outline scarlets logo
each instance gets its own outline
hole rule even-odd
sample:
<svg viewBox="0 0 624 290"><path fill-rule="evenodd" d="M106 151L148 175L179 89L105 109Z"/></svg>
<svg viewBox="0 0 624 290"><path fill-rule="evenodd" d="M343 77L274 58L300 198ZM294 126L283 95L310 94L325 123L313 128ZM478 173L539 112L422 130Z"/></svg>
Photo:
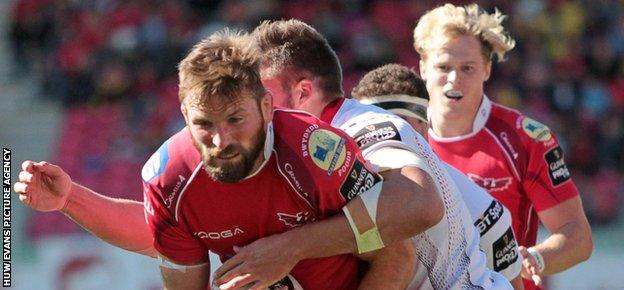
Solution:
<svg viewBox="0 0 624 290"><path fill-rule="evenodd" d="M298 212L298 213L294 215L285 213L277 213L277 215L280 221L284 222L286 225L294 228L302 225L308 222L314 221L314 219L310 214L309 212Z"/></svg>
<svg viewBox="0 0 624 290"><path fill-rule="evenodd" d="M511 177L493 178L486 177L482 177L468 172L467 176L474 182L481 187L485 189L490 192L501 191L507 189L511 185L512 179Z"/></svg>

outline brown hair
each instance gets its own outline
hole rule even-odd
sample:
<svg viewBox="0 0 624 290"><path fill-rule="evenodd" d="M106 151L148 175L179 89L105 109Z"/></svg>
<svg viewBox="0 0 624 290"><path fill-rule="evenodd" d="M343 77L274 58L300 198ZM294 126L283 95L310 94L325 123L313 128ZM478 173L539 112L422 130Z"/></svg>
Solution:
<svg viewBox="0 0 624 290"><path fill-rule="evenodd" d="M303 78L318 79L320 88L326 97L343 96L342 83L342 71L337 56L328 43L326 38L312 27L302 21L291 19L291 20L263 21L252 33L263 53L263 66L267 66L266 75L271 77L281 74L289 82L296 82Z"/></svg>
<svg viewBox="0 0 624 290"><path fill-rule="evenodd" d="M401 94L429 100L429 98L424 81L411 69L405 66L397 64L387 64L371 71L364 75L357 85L353 89L351 93L352 97L359 100L363 98L387 95L396 95Z"/></svg>
<svg viewBox="0 0 624 290"><path fill-rule="evenodd" d="M205 106L216 98L225 105L242 96L243 92L251 93L253 98L258 100L264 95L265 90L261 83L259 74L260 58L260 52L250 35L237 31L231 31L227 29L216 33L196 44L191 51L179 64L179 97L181 104L185 99L189 98L193 105Z"/></svg>

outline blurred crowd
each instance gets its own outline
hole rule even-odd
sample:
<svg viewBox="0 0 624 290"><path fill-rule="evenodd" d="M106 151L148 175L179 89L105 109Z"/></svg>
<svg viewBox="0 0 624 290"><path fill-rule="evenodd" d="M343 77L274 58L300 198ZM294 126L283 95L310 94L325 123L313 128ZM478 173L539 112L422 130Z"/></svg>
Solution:
<svg viewBox="0 0 624 290"><path fill-rule="evenodd" d="M419 59L412 45L412 31L421 14L444 2L438 1L358 1L354 0L318 1L294 1L126 0L17 0L13 7L10 37L17 66L15 76L34 73L40 81L41 97L59 100L66 106L62 133L57 138L54 160L79 182L108 195L141 199L140 169L151 153L169 136L183 126L177 96L177 64L193 44L214 32L226 27L251 30L264 19L298 18L312 25L324 34L338 54L344 70L344 86L347 94L365 72L387 63L397 62L417 69ZM618 216L624 197L624 2L615 0L531 0L509 1L476 1L489 12L498 9L509 16L506 25L518 44L504 62L495 64L485 91L491 99L517 109L549 126L556 133L566 153L567 162L580 189L588 216L594 225L614 222ZM32 235L77 231L77 227L59 214L46 214L29 228ZM467 4L473 1L448 1L457 4Z"/></svg>

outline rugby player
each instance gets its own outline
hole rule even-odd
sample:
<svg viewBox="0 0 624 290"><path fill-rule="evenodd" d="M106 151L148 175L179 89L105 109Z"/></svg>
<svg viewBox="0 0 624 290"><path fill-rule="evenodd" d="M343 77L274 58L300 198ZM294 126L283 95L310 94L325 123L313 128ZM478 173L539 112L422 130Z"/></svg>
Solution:
<svg viewBox="0 0 624 290"><path fill-rule="evenodd" d="M511 211L514 232L519 243L519 250L524 258L522 275L527 289L535 289L541 280L540 276L558 273L589 258L593 247L590 226L584 213L578 190L573 181L564 160L564 154L555 136L547 126L514 110L492 102L484 93L484 84L489 78L494 57L502 61L506 52L514 48L515 42L506 32L502 24L505 16L498 11L488 13L474 4L462 7L446 4L430 11L421 17L414 31L414 46L420 57L420 75L425 81L430 98L429 107L429 142L440 158L460 170L485 189ZM538 225L540 221L551 233L543 242L536 244Z"/></svg>
<svg viewBox="0 0 624 290"><path fill-rule="evenodd" d="M445 162L445 167L460 190L463 200L468 208L474 224L479 229L480 239L480 249L486 253L488 267L505 276L516 289L523 289L521 273L522 260L519 256L517 243L511 225L511 216L508 209L495 199L482 188L478 186L462 173ZM421 135L427 137L428 121L426 114L429 98L424 81L418 76L416 72L404 66L396 64L388 64L371 71L365 75L353 89L351 95L362 103L374 105L385 109L403 118Z"/></svg>
<svg viewBox="0 0 624 290"><path fill-rule="evenodd" d="M197 46L188 58L205 50L204 57L183 62L180 72L182 109L188 128L171 138L146 164L142 173L145 186L145 212L152 234L145 225L136 202L108 198L73 183L68 175L59 168L47 163L25 162L16 189L24 203L38 210L60 210L90 231L115 245L146 254L155 255L154 247L162 258L162 269L165 285L169 288L191 289L197 287L201 288L208 276L207 250L212 249L224 260L233 255L234 246L242 246L264 235L284 231L262 224L262 231L256 232L241 228L237 225L210 230L218 221L212 214L226 216L219 203L206 203L197 192L206 187L213 189L215 195L221 196L227 187L222 183L239 181L241 177L248 177L240 182L249 190L265 191L271 189L271 183L258 185L258 180L268 180L266 176L258 177L267 167L279 170L286 183L292 187L290 201L299 200L299 206L308 204L309 210L289 213L277 212L270 221L293 227L329 216L339 201L313 195L317 191L330 192L334 189L340 194L343 203L355 198L355 206L343 208L350 217L340 214L337 220L341 226L336 231L332 245L339 245L344 253L360 253L371 261L369 270L362 283L371 288L395 288L408 283L415 260L408 264L398 262L413 259L414 254L380 254L387 251L384 243L409 250L412 244L403 240L413 234L404 228L423 230L438 222L445 212L434 184L427 180L406 180L388 175L387 185L382 188L377 176L351 151L339 154L332 151L351 146L330 134L314 134L314 128L309 127L297 141L305 141L309 148L299 144L270 153L263 159L269 163L273 154L283 162L272 161L278 168L263 163L243 164L242 159L253 160L259 143L246 139L264 140L247 127L246 132L229 128L242 119L227 105L196 97L217 95L228 102L227 96L233 96L238 108L250 105L248 98L241 102L234 93L234 85L222 85L231 79L254 79L249 69L244 71L252 76L243 75L235 69L252 56L245 55L248 49L224 49L213 51L214 39ZM310 263L297 258L291 263L278 264L307 288L331 287L351 289L357 276L352 267L344 267L342 276L335 276L337 268L314 264L317 269L325 268L326 274L297 270ZM413 216L409 210L385 212L397 215L401 224L385 231L381 226L382 238L375 222L377 215L367 212L375 210L380 190L395 192L412 192L417 190L429 193L417 195L411 200L403 199L400 205L419 205ZM337 175L345 180L335 184L301 168L296 158L287 156L296 152L314 160L318 168L324 169L327 176ZM252 284L254 288L261 289L281 279L284 275L265 281L249 280L233 280L221 281L228 286L235 287ZM273 135L266 129L267 140L274 138L276 148L288 136L296 136L297 132ZM247 219L239 219L240 224L268 220L250 214ZM202 71L202 65L208 66L214 63L225 63L211 70ZM216 88L204 91L196 88L212 82ZM388 269L384 274L369 275L377 269ZM212 119L226 123L222 129L216 126ZM199 210L212 204L220 206L211 210ZM276 192L277 200L290 200ZM361 201L360 194L367 194L368 201ZM274 119L274 125L288 123ZM210 178L206 177L201 168L205 168ZM223 139L233 142L231 148ZM254 205L257 201L250 200L248 205ZM225 59L212 60L219 55ZM266 111L260 115L267 120ZM367 206L366 202L372 202L375 206ZM188 72L181 70L189 65ZM211 144L221 150L211 149ZM187 99L186 93L194 97ZM219 83L226 88L219 89Z"/></svg>
<svg viewBox="0 0 624 290"><path fill-rule="evenodd" d="M271 98L262 85L259 74L260 56L254 41L247 35L226 32L215 34L196 45L180 65L180 95L181 108L187 126L164 143L145 165L141 173L144 185L144 209L147 225L130 220L137 235L144 235L144 228L152 238L145 238L157 250L165 289L207 289L210 273L208 250L219 255L222 261L234 255L234 247L247 244L261 237L289 230L294 227L340 213L346 202L362 194L378 194L382 181L363 158L357 146L347 135L306 113L273 109ZM117 215L125 219L144 219L136 214L136 207L127 213L118 210L125 209L106 202L104 208L90 208L94 194L79 200L69 198L77 192L69 176L58 167L45 163L34 163L26 161L15 188L25 203L39 210L76 208L76 202L87 200L84 215L94 215L109 223L108 215ZM224 286L263 289L277 281L280 286L289 285L297 289L355 289L359 287L361 269L359 260L351 254L302 261L287 265L289 273L266 285L238 279L228 281ZM402 289L409 281L414 263L412 244L406 241L400 241L376 251L359 256L371 262L365 277L371 275L381 288ZM352 182L352 176L362 177L367 183ZM377 262L388 258L394 264ZM113 226L122 227L127 223L123 222ZM282 254L287 254L289 249L282 249Z"/></svg>
<svg viewBox="0 0 624 290"><path fill-rule="evenodd" d="M314 114L335 127L342 129L353 138L362 150L365 158L382 171L392 171L419 168L415 177L432 180L443 197L445 212L443 219L433 227L412 238L420 264L408 289L447 289L464 288L507 289L512 288L504 277L490 271L486 266L485 256L479 249L478 234L467 209L460 196L456 185L424 139L401 118L377 107L363 104L343 97L341 68L336 55L323 36L310 26L298 20L264 22L252 32L258 40L264 56L261 74L263 85L272 92L276 106L301 109ZM226 280L239 275L247 274L261 281L281 270L274 266L298 257L310 258L344 252L334 242L332 230L340 229L341 224L337 223L330 227L321 227L335 221L331 218L320 223L307 225L286 233L261 239L239 250L238 254L223 265L214 276ZM395 210L404 210L400 204L412 197L399 193L389 193L383 197L397 196ZM292 257L277 255L279 249L294 248L297 254ZM381 206L377 212L377 223L388 214ZM409 192L412 196L420 192Z"/></svg>

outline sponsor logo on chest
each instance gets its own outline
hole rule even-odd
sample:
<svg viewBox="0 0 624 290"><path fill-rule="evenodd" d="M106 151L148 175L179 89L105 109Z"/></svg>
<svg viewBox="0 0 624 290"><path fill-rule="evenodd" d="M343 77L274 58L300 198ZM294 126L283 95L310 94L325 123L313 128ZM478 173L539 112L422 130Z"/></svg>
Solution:
<svg viewBox="0 0 624 290"><path fill-rule="evenodd" d="M495 223L499 220L503 213L504 209L501 203L493 199L493 201L477 221L473 224L478 228L481 236L482 236L492 228Z"/></svg>
<svg viewBox="0 0 624 290"><path fill-rule="evenodd" d="M467 176L474 182L481 187L485 189L490 192L494 192L506 190L511 185L512 181L512 177L482 177L476 174L472 173L468 173Z"/></svg>

